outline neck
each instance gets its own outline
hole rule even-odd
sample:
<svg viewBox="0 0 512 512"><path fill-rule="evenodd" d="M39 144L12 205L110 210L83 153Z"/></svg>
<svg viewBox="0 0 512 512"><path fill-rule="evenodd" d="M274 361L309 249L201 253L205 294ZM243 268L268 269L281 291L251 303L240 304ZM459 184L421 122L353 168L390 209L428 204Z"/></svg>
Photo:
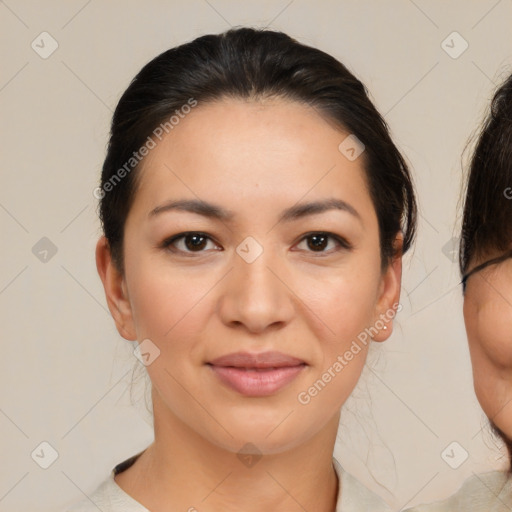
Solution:
<svg viewBox="0 0 512 512"><path fill-rule="evenodd" d="M183 510L191 512L243 511L250 512L269 510L276 512L302 512L307 509L319 512L335 512L338 484L332 461L332 457L340 414L335 415L323 429L308 441L285 452L261 455L255 449L255 454L249 455L238 454L211 442L182 422L167 409L154 394L155 440L129 469L116 476L116 482L131 496L153 512L173 510Z"/></svg>

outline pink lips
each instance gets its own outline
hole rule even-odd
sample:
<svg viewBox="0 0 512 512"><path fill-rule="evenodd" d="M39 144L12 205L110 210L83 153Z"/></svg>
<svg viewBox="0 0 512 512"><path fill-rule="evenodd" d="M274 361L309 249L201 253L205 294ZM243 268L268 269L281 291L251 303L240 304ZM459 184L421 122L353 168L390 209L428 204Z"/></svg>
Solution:
<svg viewBox="0 0 512 512"><path fill-rule="evenodd" d="M271 351L257 354L252 354L245 352L232 353L215 359L208 364L219 379L225 384L237 392L246 396L258 397L270 395L280 390L294 379L303 369L307 365L303 360L278 352Z"/></svg>

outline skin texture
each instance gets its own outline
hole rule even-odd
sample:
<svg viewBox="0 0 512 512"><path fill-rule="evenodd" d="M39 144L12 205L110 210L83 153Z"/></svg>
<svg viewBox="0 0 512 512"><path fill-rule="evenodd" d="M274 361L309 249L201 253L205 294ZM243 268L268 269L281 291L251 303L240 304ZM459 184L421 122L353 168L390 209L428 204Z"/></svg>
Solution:
<svg viewBox="0 0 512 512"><path fill-rule="evenodd" d="M475 392L484 411L489 418L508 438L512 437L512 336L510 327L512 322L512 260L508 259L500 263L484 268L468 278L464 300L464 318L472 362ZM486 255L471 263L469 270L484 262L501 255L498 253Z"/></svg>
<svg viewBox="0 0 512 512"><path fill-rule="evenodd" d="M150 339L160 350L160 355L147 369L153 385L155 440L133 466L115 478L124 490L154 512L166 510L233 511L334 511L337 481L331 462L341 407L355 387L365 362L368 347L363 345L360 351L306 406L298 402L297 395L310 387L351 345L358 335L399 302L401 271L401 236L397 234L398 255L382 273L377 218L367 187L362 156L351 162L337 148L347 135L306 105L280 99L252 101L229 99L197 106L145 159L139 188L126 222L124 246L125 274L120 276L112 262L104 237L97 244L97 268L105 288L108 304L120 334L128 340ZM246 397L223 385L205 362L234 351L260 352L274 349L304 360L306 366L290 384L269 397ZM233 211L233 219L220 221L193 213L174 210L150 217L149 212L170 200L199 198ZM282 211L294 205L329 198L342 199L357 211L357 217L346 211L331 210L290 221L277 221ZM201 231L211 236L200 253L187 248L183 239L174 244L174 249L162 247L163 240L185 231ZM304 235L325 230L346 239L352 248L346 250L331 238L320 254ZM248 235L254 238L264 250L253 263L247 263L235 250ZM255 446L262 457L253 467L246 467L236 455L247 442ZM373 337L382 342L393 332L391 320Z"/></svg>

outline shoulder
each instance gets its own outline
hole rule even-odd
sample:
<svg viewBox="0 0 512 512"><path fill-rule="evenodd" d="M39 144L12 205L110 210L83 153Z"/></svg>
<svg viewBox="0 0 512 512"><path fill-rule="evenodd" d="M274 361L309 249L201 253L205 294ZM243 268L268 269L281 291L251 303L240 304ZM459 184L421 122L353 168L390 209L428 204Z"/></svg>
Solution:
<svg viewBox="0 0 512 512"><path fill-rule="evenodd" d="M94 492L66 509L65 512L88 512L97 511L99 508L105 512L113 510L109 502L109 494L111 494L112 484L109 479L104 481Z"/></svg>
<svg viewBox="0 0 512 512"><path fill-rule="evenodd" d="M103 512L149 512L147 509L122 490L114 480L114 472L113 470L108 479L101 483L97 489L90 495L65 510L65 512L98 512L99 509Z"/></svg>
<svg viewBox="0 0 512 512"><path fill-rule="evenodd" d="M336 512L391 512L391 510L381 498L367 488L352 475L344 470L336 459L332 460L337 473L340 484Z"/></svg>
<svg viewBox="0 0 512 512"><path fill-rule="evenodd" d="M477 475L476 474L466 480L458 491L453 495L445 500L410 508L405 512L451 512L455 511L474 512L495 512L510 511L509 505L512 501L512 480L506 473L498 471L494 471L488 473Z"/></svg>

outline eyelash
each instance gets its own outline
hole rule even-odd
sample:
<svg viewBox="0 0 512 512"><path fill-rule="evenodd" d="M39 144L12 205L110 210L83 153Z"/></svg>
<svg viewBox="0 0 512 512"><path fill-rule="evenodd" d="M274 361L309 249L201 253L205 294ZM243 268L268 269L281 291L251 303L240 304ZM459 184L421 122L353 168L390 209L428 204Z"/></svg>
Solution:
<svg viewBox="0 0 512 512"><path fill-rule="evenodd" d="M338 245L338 248L334 250L324 251L325 250L319 251L308 250L305 252L309 252L318 255L317 257L327 256L333 253L341 250L345 250L349 251L352 250L352 245L344 238L334 234L335 233L320 231L314 231L305 234L299 241L298 244L314 236L321 236L335 240ZM215 242L209 235L203 232L195 231L189 231L180 233L164 240L160 247L174 253L180 253L189 257L195 257L192 255L207 252L203 250L195 251L183 250L170 247L176 242L189 236L196 235L207 238L209 240Z"/></svg>

